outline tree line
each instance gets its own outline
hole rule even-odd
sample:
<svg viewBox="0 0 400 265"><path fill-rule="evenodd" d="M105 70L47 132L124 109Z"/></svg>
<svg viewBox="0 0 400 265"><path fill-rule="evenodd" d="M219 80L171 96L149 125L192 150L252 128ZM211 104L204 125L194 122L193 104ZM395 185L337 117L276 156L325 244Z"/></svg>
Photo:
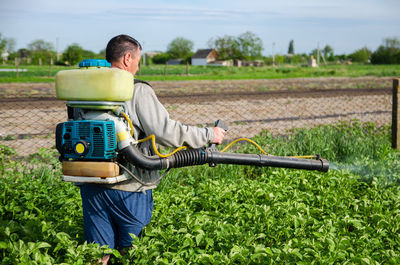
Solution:
<svg viewBox="0 0 400 265"><path fill-rule="evenodd" d="M282 64L286 63L299 64L309 59L311 55L316 58L321 56L323 60L328 62L349 61L360 63L385 64L400 64L400 41L396 38L385 38L380 46L374 52L366 47L360 48L349 54L335 54L333 49L330 45L326 45L322 49L316 48L309 53L295 54L295 44L293 39L289 42L287 54L274 54L271 56L262 56L263 42L256 34L249 31L236 36L226 35L209 39L208 44L208 48L215 49L219 55L218 60L260 60L267 64ZM92 51L83 49L78 43L74 43L68 46L61 54L57 54L52 43L40 39L33 41L25 48L15 50L16 42L14 38L4 38L0 32L0 53L3 57L3 62L5 53L8 61L21 60L28 64L48 64L53 61L57 64L66 65L75 65L83 59L105 58L105 51L104 49L96 53ZM168 44L166 51L162 52L157 52L154 56L146 58L145 64L163 64L172 59L181 59L182 63L189 63L194 53L194 43L190 40L183 37L177 37Z"/></svg>
<svg viewBox="0 0 400 265"><path fill-rule="evenodd" d="M17 50L15 49L16 43L15 39L2 37L0 32L0 55L7 54L7 61L13 62L17 59L22 63L35 65L44 64L48 64L52 62L59 65L75 65L83 59L105 58L105 52L96 53L92 51L83 49L79 44L75 43L68 46L63 52L58 54L52 43L41 39L35 40L28 44L26 48L22 48Z"/></svg>

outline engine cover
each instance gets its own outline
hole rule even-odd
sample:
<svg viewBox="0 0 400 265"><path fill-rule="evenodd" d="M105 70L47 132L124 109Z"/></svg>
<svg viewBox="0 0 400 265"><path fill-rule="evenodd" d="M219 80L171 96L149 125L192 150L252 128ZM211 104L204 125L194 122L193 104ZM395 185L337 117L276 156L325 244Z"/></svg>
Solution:
<svg viewBox="0 0 400 265"><path fill-rule="evenodd" d="M56 147L63 159L92 160L109 160L117 157L117 144L114 121L90 120L85 120L81 121L70 121L58 124L56 130Z"/></svg>

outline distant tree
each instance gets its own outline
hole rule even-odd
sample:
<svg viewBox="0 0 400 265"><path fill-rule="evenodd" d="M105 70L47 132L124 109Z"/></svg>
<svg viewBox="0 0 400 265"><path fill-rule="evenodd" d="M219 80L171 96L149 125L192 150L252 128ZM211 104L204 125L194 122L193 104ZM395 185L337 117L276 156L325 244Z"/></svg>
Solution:
<svg viewBox="0 0 400 265"><path fill-rule="evenodd" d="M99 57L95 52L88 50L84 50L83 48L82 53L83 60L84 59L99 59Z"/></svg>
<svg viewBox="0 0 400 265"><path fill-rule="evenodd" d="M185 58L189 56L192 52L194 45L195 44L191 41L182 37L178 37L176 38L170 42L167 48L167 53L169 53L170 54L172 58Z"/></svg>
<svg viewBox="0 0 400 265"><path fill-rule="evenodd" d="M19 55L19 58L25 58L31 56L31 51L25 48L21 48L23 49L20 49L17 51Z"/></svg>
<svg viewBox="0 0 400 265"><path fill-rule="evenodd" d="M168 53L160 53L156 55L152 58L152 62L156 64L165 64L170 58L171 60L171 55Z"/></svg>
<svg viewBox="0 0 400 265"><path fill-rule="evenodd" d="M348 55L349 58L354 62L367 63L369 60L372 52L366 47L359 49Z"/></svg>
<svg viewBox="0 0 400 265"><path fill-rule="evenodd" d="M210 39L208 43L210 48L215 48L217 51L221 59L246 59L248 60L257 58L261 58L261 52L263 48L262 40L255 34L248 31L236 37L231 36L227 35L223 37L219 37Z"/></svg>
<svg viewBox="0 0 400 265"><path fill-rule="evenodd" d="M105 49L103 49L99 51L99 58L105 58Z"/></svg>
<svg viewBox="0 0 400 265"><path fill-rule="evenodd" d="M44 41L45 40L36 40L28 44L28 49L34 52L45 51L54 51L54 47L52 44L52 43Z"/></svg>
<svg viewBox="0 0 400 265"><path fill-rule="evenodd" d="M237 40L239 45L239 48L242 59L247 59L249 60L259 58L261 57L261 53L263 48L263 44L261 38L260 38L255 34L249 31L238 36Z"/></svg>
<svg viewBox="0 0 400 265"><path fill-rule="evenodd" d="M326 45L323 49L322 51L324 56L326 60L332 61L334 58L334 52L333 48L329 45Z"/></svg>
<svg viewBox="0 0 400 265"><path fill-rule="evenodd" d="M6 47L7 43L7 39L1 36L3 35L0 33L0 52L3 51Z"/></svg>
<svg viewBox="0 0 400 265"><path fill-rule="evenodd" d="M264 56L263 59L265 65L272 65L273 61L272 56Z"/></svg>
<svg viewBox="0 0 400 265"><path fill-rule="evenodd" d="M400 41L396 38L388 38L384 39L383 44L379 46L377 50L372 53L371 58L371 63L376 64L400 64Z"/></svg>
<svg viewBox="0 0 400 265"><path fill-rule="evenodd" d="M325 56L329 56L333 54L334 50L333 49L330 45L326 45L323 49L322 52L323 52Z"/></svg>
<svg viewBox="0 0 400 265"><path fill-rule="evenodd" d="M15 52L16 42L15 38L8 38L6 41L6 49L7 49L9 53Z"/></svg>
<svg viewBox="0 0 400 265"><path fill-rule="evenodd" d="M19 55L18 51L16 51L9 53L8 60L8 61L12 62L16 59L14 58L20 58ZM21 64L25 63L23 62L25 61L20 61Z"/></svg>
<svg viewBox="0 0 400 265"><path fill-rule="evenodd" d="M312 50L310 54L311 55L313 55L315 59L317 57L319 50L316 48Z"/></svg>
<svg viewBox="0 0 400 265"><path fill-rule="evenodd" d="M305 60L301 54L297 54L293 55L294 54L287 54L289 55L284 55L284 63L293 64L299 64L305 62Z"/></svg>
<svg viewBox="0 0 400 265"><path fill-rule="evenodd" d="M341 61L348 60L349 59L348 55L344 54L339 54L341 55L335 55L335 58L338 60L343 60Z"/></svg>
<svg viewBox="0 0 400 265"><path fill-rule="evenodd" d="M284 63L285 58L284 57L283 55L277 54L275 56L275 64L279 66Z"/></svg>
<svg viewBox="0 0 400 265"><path fill-rule="evenodd" d="M67 47L63 54L63 60L67 62L68 62L69 65L74 65L80 62L83 58L83 51L82 47L78 44L77 43L73 43Z"/></svg>
<svg viewBox="0 0 400 265"><path fill-rule="evenodd" d="M49 62L52 57L54 58L55 56L54 46L49 42L44 41L39 39L32 42L28 44L28 50L30 50L30 55L32 59L32 64L37 64L41 61L43 62L41 63Z"/></svg>
<svg viewBox="0 0 400 265"><path fill-rule="evenodd" d="M208 42L210 48L213 48L217 50L220 59L239 59L240 55L239 44L235 37L227 35L223 36L224 37L211 38Z"/></svg>
<svg viewBox="0 0 400 265"><path fill-rule="evenodd" d="M288 52L288 54L292 54L293 56L294 52L294 42L292 39L289 43Z"/></svg>

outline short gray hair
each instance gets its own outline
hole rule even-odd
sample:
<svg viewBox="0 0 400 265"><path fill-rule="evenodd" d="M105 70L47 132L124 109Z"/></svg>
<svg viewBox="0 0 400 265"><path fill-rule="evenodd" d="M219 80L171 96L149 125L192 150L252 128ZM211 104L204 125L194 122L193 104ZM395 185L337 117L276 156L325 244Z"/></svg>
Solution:
<svg viewBox="0 0 400 265"><path fill-rule="evenodd" d="M116 62L117 61L128 52L135 52L138 50L136 49L142 50L142 47L140 43L135 39L127 35L122 34L112 38L108 43L106 49L106 60L110 63Z"/></svg>

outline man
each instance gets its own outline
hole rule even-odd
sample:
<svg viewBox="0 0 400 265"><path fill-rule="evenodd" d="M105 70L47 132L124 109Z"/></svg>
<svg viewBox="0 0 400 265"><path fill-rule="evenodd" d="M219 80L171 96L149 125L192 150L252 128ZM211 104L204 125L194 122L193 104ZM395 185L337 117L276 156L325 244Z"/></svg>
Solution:
<svg viewBox="0 0 400 265"><path fill-rule="evenodd" d="M153 208L152 189L157 186L144 186L132 179L117 184L105 185L86 184L81 186L81 192L83 209L85 236L87 241L107 245L111 248L122 250L123 248L131 246L132 239L130 233L140 236L144 226L150 222ZM176 147L184 145L196 148L212 143L220 144L224 138L225 132L222 128L200 128L184 125L170 118L168 112L158 100L151 86L145 82L135 82L134 97L127 103L131 120L134 125L133 135L135 139L141 139L154 133L157 143L167 146ZM138 71L141 54L141 46L139 42L127 35L118 35L110 40L106 49L106 60L111 63L111 67L125 70L134 75ZM137 177L148 183L154 182L158 177L158 171L150 171L139 169L130 164L130 168ZM143 142L139 149L146 155L152 155L153 151L149 142ZM105 256L102 261L106 265L110 256Z"/></svg>

